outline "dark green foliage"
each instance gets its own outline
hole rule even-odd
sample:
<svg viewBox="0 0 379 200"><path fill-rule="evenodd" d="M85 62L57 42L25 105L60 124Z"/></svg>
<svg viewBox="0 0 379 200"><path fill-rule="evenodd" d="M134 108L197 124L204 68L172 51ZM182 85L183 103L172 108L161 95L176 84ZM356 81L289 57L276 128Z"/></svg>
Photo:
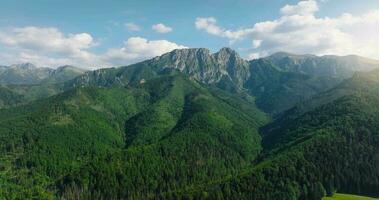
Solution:
<svg viewBox="0 0 379 200"><path fill-rule="evenodd" d="M267 126L263 130L263 143L264 151L257 160L258 164L246 172L242 173L237 177L221 181L221 182L192 189L180 194L195 197L201 196L205 191L210 198L241 199L319 199L326 194L330 195L337 191L356 194L360 194L377 197L379 185L379 125L379 105L379 88L375 80L377 72L372 72L368 74L359 74L333 90L347 90L347 84L351 90L347 95L320 106L311 111L300 114L296 108L288 112L283 116Z"/></svg>
<svg viewBox="0 0 379 200"><path fill-rule="evenodd" d="M180 75L164 75L133 87L93 88L78 88L26 106L3 110L0 119L2 140L1 149L11 155L20 152L15 160L11 162L14 166L13 172L16 173L20 170L31 170L47 178L49 184L39 186L42 193L55 193L59 196L70 198L78 195L82 198L151 198L157 195L234 175L249 165L260 151L260 137L257 130L267 120L265 115L255 108L251 101L231 96L227 93L214 89L207 88ZM10 184L4 189L8 192L17 189L17 181L23 177L13 180L10 173L4 177ZM21 189L28 185L21 183Z"/></svg>

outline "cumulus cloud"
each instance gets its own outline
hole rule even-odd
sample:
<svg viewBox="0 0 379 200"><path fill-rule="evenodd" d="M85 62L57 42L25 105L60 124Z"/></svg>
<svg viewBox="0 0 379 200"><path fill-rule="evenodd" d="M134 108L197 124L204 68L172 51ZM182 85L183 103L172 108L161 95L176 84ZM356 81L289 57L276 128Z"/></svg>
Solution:
<svg viewBox="0 0 379 200"><path fill-rule="evenodd" d="M137 24L129 22L130 23L126 23L124 24L127 29L127 30L132 31L140 31L140 28Z"/></svg>
<svg viewBox="0 0 379 200"><path fill-rule="evenodd" d="M6 31L0 31L0 43L6 46L14 48L19 48L27 50L36 50L46 52L50 52L68 55L71 56L76 56L79 54L85 54L84 50L89 48L95 44L91 35L87 33L72 34L66 35L63 34L55 28L24 27L25 28L13 28Z"/></svg>
<svg viewBox="0 0 379 200"><path fill-rule="evenodd" d="M301 1L296 5L286 5L280 10L282 15L298 15L296 14L303 15L311 15L319 10L317 2L313 0L309 0L307 1Z"/></svg>
<svg viewBox="0 0 379 200"><path fill-rule="evenodd" d="M356 54L369 57L379 58L379 18L379 10L374 10L361 15L343 14L341 16L333 18L327 17L316 17L316 14L319 10L318 2L314 0L299 1L296 5L285 5L280 11L280 17L274 20L259 22L254 24L250 27L236 30L229 30L218 25L216 19L211 17L205 18L197 18L195 22L196 28L207 32L212 35L226 38L232 41L239 40L248 39L252 41L250 57L263 56L279 51L287 51L297 53L311 53L320 55L329 54L345 55L348 54Z"/></svg>
<svg viewBox="0 0 379 200"><path fill-rule="evenodd" d="M229 30L222 28L217 25L217 20L213 17L208 17L204 18L202 17L198 17L197 19L196 17L195 25L197 29L206 31L207 33L221 37L227 38L231 40L237 40L242 38L249 34L253 30L249 29L242 29L235 31Z"/></svg>
<svg viewBox="0 0 379 200"><path fill-rule="evenodd" d="M26 62L31 62L40 66L56 66L69 64L88 68L105 67L120 65L125 65L157 56L175 49L185 48L187 47L165 40L149 40L139 37L132 37L126 40L122 48L112 48L103 53L93 53L93 47L97 45L94 39L89 33L67 34L62 33L56 28L30 27L24 27L22 28L11 28L4 30L0 30L0 56L1 64L10 64Z"/></svg>
<svg viewBox="0 0 379 200"><path fill-rule="evenodd" d="M153 30L159 33L167 33L172 31L172 28L165 25L161 23L157 24L156 24L152 26L152 30Z"/></svg>
<svg viewBox="0 0 379 200"><path fill-rule="evenodd" d="M41 60L45 61L35 62L38 64L46 63L47 64L54 64L53 59L59 57L75 61L81 64L93 59L93 55L87 50L96 44L96 43L90 34L86 33L70 34L65 35L55 28L43 28L28 26L30 27L16 28L12 28L4 30L0 30L0 44L7 48L7 54L3 54L2 57L7 60L12 60L12 54L14 59L20 62L28 60L28 61L32 60L36 61ZM74 64L70 62L69 64Z"/></svg>
<svg viewBox="0 0 379 200"><path fill-rule="evenodd" d="M115 63L119 65L131 63L158 56L171 51L175 49L182 49L188 47L181 45L165 40L148 40L144 38L140 37L132 37L124 42L124 47L120 48L109 49L101 58L106 62L111 62Z"/></svg>

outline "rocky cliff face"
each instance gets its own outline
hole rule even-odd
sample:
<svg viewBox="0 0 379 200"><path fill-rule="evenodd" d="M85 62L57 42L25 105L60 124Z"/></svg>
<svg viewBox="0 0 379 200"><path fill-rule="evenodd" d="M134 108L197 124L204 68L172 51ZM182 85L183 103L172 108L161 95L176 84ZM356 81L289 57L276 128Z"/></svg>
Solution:
<svg viewBox="0 0 379 200"><path fill-rule="evenodd" d="M224 79L229 79L236 83L238 86L242 87L243 82L246 81L249 76L249 63L241 58L235 51L229 48L223 48L218 52L213 54L212 55L208 49L198 48L200 49L187 49L175 50L171 52L155 58L148 63L158 67L169 68L175 68L195 79L204 83L213 84L211 83L216 83Z"/></svg>
<svg viewBox="0 0 379 200"><path fill-rule="evenodd" d="M189 76L190 78L206 84L217 84L224 81L229 81L241 88L243 87L243 83L250 77L249 63L243 59L233 50L229 48L222 48L219 52L212 54L208 49L200 48L196 48L192 49L185 49L175 50L152 59L128 66L118 68L102 69L87 73L75 80L73 84L77 86L94 85L108 86L116 84L126 85L132 82L138 82L143 79L146 80L168 70L177 70Z"/></svg>

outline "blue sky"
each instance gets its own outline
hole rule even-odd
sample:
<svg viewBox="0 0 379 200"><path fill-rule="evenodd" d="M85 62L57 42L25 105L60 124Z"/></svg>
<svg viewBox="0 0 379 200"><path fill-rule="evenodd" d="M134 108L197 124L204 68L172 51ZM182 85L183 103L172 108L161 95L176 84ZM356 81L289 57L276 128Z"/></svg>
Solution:
<svg viewBox="0 0 379 200"><path fill-rule="evenodd" d="M168 0L125 0L111 1L89 0L76 1L72 0L1 0L0 5L0 55L0 59L6 64L22 62L33 62L39 65L52 66L71 64L86 67L96 67L129 64L164 53L174 48L195 47L204 47L216 52L220 47L229 46L236 50L245 58L253 58L265 56L276 51L289 51L294 53L335 54L339 55L358 54L374 58L379 58L375 52L377 47L370 47L378 44L377 27L379 20L379 2L375 0L309 0L301 2L294 0L197 0L186 1ZM366 40L354 42L362 35ZM256 27L265 22L264 30ZM151 26L161 24L155 31ZM347 23L354 20L354 24ZM368 17L371 21L367 22Z"/></svg>

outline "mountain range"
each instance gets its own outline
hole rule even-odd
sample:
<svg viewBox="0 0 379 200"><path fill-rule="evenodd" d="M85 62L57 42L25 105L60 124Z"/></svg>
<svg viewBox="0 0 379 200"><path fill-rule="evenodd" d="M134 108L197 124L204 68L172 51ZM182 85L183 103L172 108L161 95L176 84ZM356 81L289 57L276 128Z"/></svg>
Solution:
<svg viewBox="0 0 379 200"><path fill-rule="evenodd" d="M175 50L158 57L127 66L86 71L68 65L56 69L38 68L28 64L0 68L0 164L0 197L7 199L318 199L336 192L351 193L378 197L379 179L379 61L353 56L328 56L296 55L282 52L263 58L248 61L243 59L231 48L223 48L216 53L201 48Z"/></svg>
<svg viewBox="0 0 379 200"><path fill-rule="evenodd" d="M30 63L25 63L21 64L17 64L9 66L0 66L0 85L26 85L39 84L45 82L54 83L67 81L74 78L79 75L83 74L86 70L76 67L67 65L59 67L55 69L43 67L37 67Z"/></svg>

